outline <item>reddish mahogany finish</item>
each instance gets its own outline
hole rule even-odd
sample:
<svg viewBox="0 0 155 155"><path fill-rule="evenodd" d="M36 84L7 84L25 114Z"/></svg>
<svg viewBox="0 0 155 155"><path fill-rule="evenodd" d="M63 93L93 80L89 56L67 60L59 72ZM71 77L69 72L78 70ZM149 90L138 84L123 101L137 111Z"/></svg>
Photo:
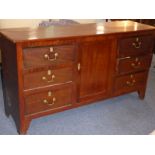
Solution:
<svg viewBox="0 0 155 155"><path fill-rule="evenodd" d="M74 75L73 68L66 68L54 70L52 68L50 69L46 69L43 71L34 72L26 74L24 74L24 89L31 89L35 88L40 87L51 85L57 85L62 83L66 83L74 80Z"/></svg>
<svg viewBox="0 0 155 155"><path fill-rule="evenodd" d="M109 98L126 93L137 91L141 99L144 99L148 73L152 57L153 41L155 32L155 28L150 26L129 21L118 21L116 22L91 24L67 26L61 26L44 28L32 29L25 28L1 30L0 46L2 51L3 88L5 103L5 109L6 115L12 115L16 123L17 129L20 134L25 134L32 119L51 114L80 106L91 103L91 102Z"/></svg>
<svg viewBox="0 0 155 155"><path fill-rule="evenodd" d="M50 46L48 47L29 48L24 49L24 53L23 51L24 57L23 55L24 63L24 67L25 69L30 68L34 68L38 66L43 66L52 65L52 68L57 67L59 67L63 65L67 66L71 65L74 60L76 59L75 50L75 45L65 45L63 46L52 46L52 48L53 52L50 52ZM56 62L55 60L51 61L47 61L47 60L44 56L48 54L50 57L50 59L54 59L55 58L55 54L57 54L56 58Z"/></svg>
<svg viewBox="0 0 155 155"><path fill-rule="evenodd" d="M75 103L74 99L76 98L75 93L73 91L72 82L71 84L63 85L60 86L62 87L52 87L47 90L46 91L42 90L38 93L33 93L25 96L25 113L26 115L33 114L41 113L43 111L51 111L55 109L59 109L63 107L68 107Z"/></svg>
<svg viewBox="0 0 155 155"><path fill-rule="evenodd" d="M115 79L114 94L118 95L129 92L138 90L140 91L144 91L143 88L144 84L146 83L147 77L147 72L138 72L140 73L135 73L122 76L120 76Z"/></svg>
<svg viewBox="0 0 155 155"><path fill-rule="evenodd" d="M85 42L80 45L81 47L80 53L81 51L80 60L81 64L80 81L80 88L79 95L80 101L90 100L102 98L106 96L109 92L108 86L109 88L108 80L111 79L112 81L109 71L113 69L111 66L111 65L110 61L113 48L113 39L108 39L104 40L105 39L98 41Z"/></svg>
<svg viewBox="0 0 155 155"><path fill-rule="evenodd" d="M139 55L141 56L132 57L128 57L124 59L119 59L118 62L118 74L124 74L133 72L145 70L149 68L150 66L151 61L152 57L151 55L143 56Z"/></svg>
<svg viewBox="0 0 155 155"><path fill-rule="evenodd" d="M142 54L148 54L148 52L152 52L152 48L154 43L153 37L152 35L146 36L148 35L135 35L135 36L127 38L120 39L118 45L119 43L119 53L120 57L133 56L139 55Z"/></svg>

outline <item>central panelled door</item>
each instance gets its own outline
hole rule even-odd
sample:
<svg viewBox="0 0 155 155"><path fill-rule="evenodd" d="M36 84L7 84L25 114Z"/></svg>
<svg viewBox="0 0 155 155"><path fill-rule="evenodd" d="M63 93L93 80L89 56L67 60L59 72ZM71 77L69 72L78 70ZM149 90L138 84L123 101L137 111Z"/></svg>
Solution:
<svg viewBox="0 0 155 155"><path fill-rule="evenodd" d="M112 78L110 80L110 75L112 68L111 59L113 47L112 42L109 38L109 40L105 39L107 40L93 41L85 42L80 45L80 65L81 63L80 77L79 92L80 90L79 97L79 102L85 102L89 101L103 98L107 96Z"/></svg>

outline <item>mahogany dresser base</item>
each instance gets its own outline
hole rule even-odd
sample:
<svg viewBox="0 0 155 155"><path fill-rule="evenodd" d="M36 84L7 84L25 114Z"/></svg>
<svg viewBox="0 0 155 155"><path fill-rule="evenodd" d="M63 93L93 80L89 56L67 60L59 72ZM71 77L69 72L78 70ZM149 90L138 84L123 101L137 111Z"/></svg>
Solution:
<svg viewBox="0 0 155 155"><path fill-rule="evenodd" d="M2 77L4 101L6 116L12 116L15 122L19 134L26 134L30 124L33 119L89 104L94 102L111 98L133 92L137 92L140 99L144 99L147 84L148 74L152 59L155 34L155 29L154 27L130 21L114 21L116 22L104 23L75 25L69 26L60 26L44 28L31 29L27 28L7 29L0 30L0 46L2 53Z"/></svg>

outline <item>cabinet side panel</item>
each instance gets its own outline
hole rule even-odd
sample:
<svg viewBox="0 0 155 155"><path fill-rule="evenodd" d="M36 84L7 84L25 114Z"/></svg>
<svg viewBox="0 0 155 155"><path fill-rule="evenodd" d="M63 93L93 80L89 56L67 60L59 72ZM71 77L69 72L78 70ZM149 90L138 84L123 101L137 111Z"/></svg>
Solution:
<svg viewBox="0 0 155 155"><path fill-rule="evenodd" d="M17 127L18 130L19 128L19 110L18 93L18 83L17 70L16 49L16 45L5 38L3 37L1 37L1 42L2 60L2 76L3 94L4 98L5 112L7 116L12 115L13 118Z"/></svg>

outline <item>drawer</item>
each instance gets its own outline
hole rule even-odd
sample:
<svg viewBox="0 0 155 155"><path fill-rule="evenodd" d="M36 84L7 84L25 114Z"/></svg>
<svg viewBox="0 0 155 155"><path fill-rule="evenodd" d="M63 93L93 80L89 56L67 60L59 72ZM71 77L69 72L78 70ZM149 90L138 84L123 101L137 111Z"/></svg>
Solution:
<svg viewBox="0 0 155 155"><path fill-rule="evenodd" d="M148 35L146 36L131 37L129 38L123 38L118 41L119 51L119 57L134 56L134 55L145 54L152 52L151 49L152 51L153 45L153 37Z"/></svg>
<svg viewBox="0 0 155 155"><path fill-rule="evenodd" d="M73 81L73 69L71 68L64 68L62 69L53 70L51 69L35 72L29 72L25 73L23 77L24 81L24 89L32 89L37 87L41 87L49 85L53 85L65 83L72 81Z"/></svg>
<svg viewBox="0 0 155 155"><path fill-rule="evenodd" d="M53 67L59 65L68 65L72 64L72 63L76 58L75 54L76 54L75 50L75 46L73 45L65 45L63 46L59 46L41 47L31 48L27 48L23 50L23 61L24 59L23 65L24 63L24 68L35 67L47 65L53 65Z"/></svg>
<svg viewBox="0 0 155 155"><path fill-rule="evenodd" d="M115 95L120 95L122 93L126 93L132 91L134 91L140 88L141 87L145 86L147 78L147 72L140 72L140 73L125 75L127 76L121 76L116 78L115 83L114 89Z"/></svg>
<svg viewBox="0 0 155 155"><path fill-rule="evenodd" d="M123 74L133 72L142 70L149 69L149 68L151 64L152 56L148 55L147 56L131 57L123 59L118 60L118 72L119 74Z"/></svg>
<svg viewBox="0 0 155 155"><path fill-rule="evenodd" d="M75 98L73 91L73 86L70 84L69 84L65 86L61 86L61 88L52 88L45 91L41 91L36 93L30 94L29 95L25 97L25 115L32 114L43 112L50 110L54 110L63 108L71 106L74 102L75 102L73 98Z"/></svg>

